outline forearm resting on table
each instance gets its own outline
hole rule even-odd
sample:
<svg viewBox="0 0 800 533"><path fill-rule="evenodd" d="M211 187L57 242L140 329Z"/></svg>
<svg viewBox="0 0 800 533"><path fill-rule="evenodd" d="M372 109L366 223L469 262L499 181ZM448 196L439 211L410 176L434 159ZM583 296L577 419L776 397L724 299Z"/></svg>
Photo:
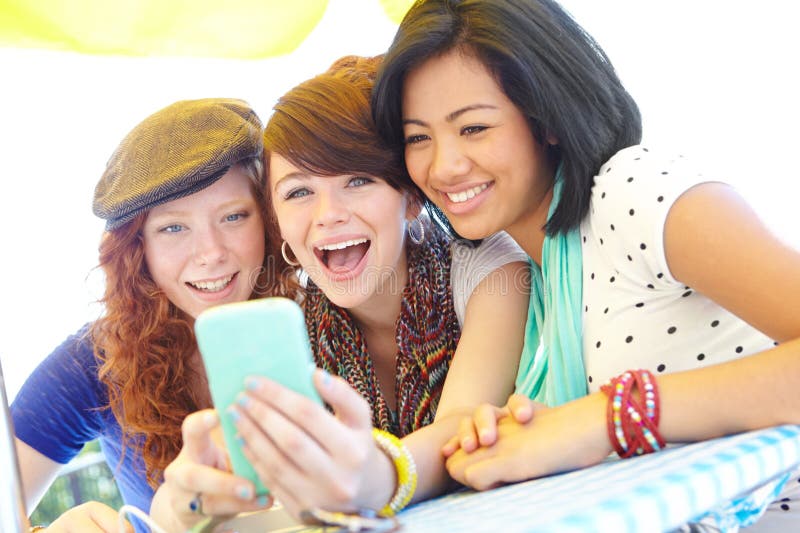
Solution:
<svg viewBox="0 0 800 533"><path fill-rule="evenodd" d="M725 363L701 369L658 376L661 404L660 430L665 439L670 442L697 441L729 434L789 423L800 424L800 338L780 345L768 351Z"/></svg>

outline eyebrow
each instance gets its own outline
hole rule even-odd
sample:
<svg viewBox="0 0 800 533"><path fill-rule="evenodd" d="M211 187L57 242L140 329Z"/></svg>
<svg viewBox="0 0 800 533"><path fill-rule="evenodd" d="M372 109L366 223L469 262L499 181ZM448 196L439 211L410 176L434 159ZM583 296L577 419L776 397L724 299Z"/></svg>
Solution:
<svg viewBox="0 0 800 533"><path fill-rule="evenodd" d="M159 213L154 213L151 211L148 215L148 220L154 219L158 220L165 217L171 218L175 217L180 218L191 214L191 210L167 210ZM215 207L216 210L225 210L237 204L254 202L254 198L250 197L243 196L237 197L216 206Z"/></svg>
<svg viewBox="0 0 800 533"><path fill-rule="evenodd" d="M292 171L282 176L276 180L272 188L275 191L281 183L288 179L308 180L311 177L306 172L298 171Z"/></svg>
<svg viewBox="0 0 800 533"><path fill-rule="evenodd" d="M466 106L458 109L446 115L444 119L448 122L452 122L465 113L470 111L482 109L497 109L497 106L486 104L481 104L479 103ZM403 119L403 125L409 124L413 124L421 126L427 126L427 123L418 119Z"/></svg>

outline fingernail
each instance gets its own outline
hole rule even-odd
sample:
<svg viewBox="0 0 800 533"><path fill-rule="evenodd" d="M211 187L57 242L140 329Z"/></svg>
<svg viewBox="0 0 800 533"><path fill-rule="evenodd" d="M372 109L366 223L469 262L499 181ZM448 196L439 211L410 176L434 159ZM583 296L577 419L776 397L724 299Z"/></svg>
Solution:
<svg viewBox="0 0 800 533"><path fill-rule="evenodd" d="M209 411L204 415L203 420L207 428L208 427L212 427L216 424L217 420L217 415L215 411Z"/></svg>
<svg viewBox="0 0 800 533"><path fill-rule="evenodd" d="M227 410L227 412L230 417L234 423L238 421L241 417L240 413L232 406L230 406Z"/></svg>
<svg viewBox="0 0 800 533"><path fill-rule="evenodd" d="M240 394L237 398L236 402L242 407L247 408L250 402L250 398L243 394Z"/></svg>
<svg viewBox="0 0 800 533"><path fill-rule="evenodd" d="M254 377L249 377L245 379L245 385L248 390L252 391L256 391L260 387L260 383L258 379Z"/></svg>
<svg viewBox="0 0 800 533"><path fill-rule="evenodd" d="M473 446L474 442L473 438L469 437L463 439L461 444L462 448L468 448Z"/></svg>
<svg viewBox="0 0 800 533"><path fill-rule="evenodd" d="M258 497L256 501L259 506L263 507L267 505L269 501L269 499L268 495L262 495Z"/></svg>
<svg viewBox="0 0 800 533"><path fill-rule="evenodd" d="M250 486L246 485L239 485L236 490L237 497L242 500L248 501L253 498L253 490Z"/></svg>
<svg viewBox="0 0 800 533"><path fill-rule="evenodd" d="M489 437L490 435L488 430L481 430L479 433L479 439L481 442L485 442Z"/></svg>
<svg viewBox="0 0 800 533"><path fill-rule="evenodd" d="M234 437L234 439L239 446L244 446L245 444L245 442L244 438L241 436L242 435L237 433Z"/></svg>

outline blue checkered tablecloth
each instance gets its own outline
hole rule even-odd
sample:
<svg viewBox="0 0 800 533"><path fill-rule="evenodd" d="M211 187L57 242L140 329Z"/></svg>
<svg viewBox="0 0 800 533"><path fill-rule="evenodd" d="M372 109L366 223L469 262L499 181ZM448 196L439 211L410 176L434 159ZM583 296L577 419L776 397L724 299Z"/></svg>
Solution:
<svg viewBox="0 0 800 533"><path fill-rule="evenodd" d="M800 464L800 426L781 426L668 449L658 453L622 461L611 460L590 468L508 486L480 493L460 492L418 504L404 511L399 517L405 531L416 533L449 531L514 532L614 532L651 532L670 531L711 511L731 509L730 502L769 482L777 482Z"/></svg>

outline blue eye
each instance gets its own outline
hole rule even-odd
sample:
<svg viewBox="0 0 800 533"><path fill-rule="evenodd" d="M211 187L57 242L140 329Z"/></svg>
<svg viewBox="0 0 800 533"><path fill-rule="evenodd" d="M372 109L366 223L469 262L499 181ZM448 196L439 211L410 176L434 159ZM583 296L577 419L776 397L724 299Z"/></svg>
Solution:
<svg viewBox="0 0 800 533"><path fill-rule="evenodd" d="M347 187L360 187L367 184L375 182L372 178L361 176L353 176L348 182Z"/></svg>
<svg viewBox="0 0 800 533"><path fill-rule="evenodd" d="M310 195L311 191L306 188L299 188L289 191L283 198L287 200L290 199L301 198Z"/></svg>
<svg viewBox="0 0 800 533"><path fill-rule="evenodd" d="M236 213L225 216L225 220L228 222L234 222L242 219L247 218L248 214L246 213Z"/></svg>
<svg viewBox="0 0 800 533"><path fill-rule="evenodd" d="M181 231L183 231L184 227L182 225L178 224L173 224L166 226L159 229L159 232L166 233L177 233Z"/></svg>

